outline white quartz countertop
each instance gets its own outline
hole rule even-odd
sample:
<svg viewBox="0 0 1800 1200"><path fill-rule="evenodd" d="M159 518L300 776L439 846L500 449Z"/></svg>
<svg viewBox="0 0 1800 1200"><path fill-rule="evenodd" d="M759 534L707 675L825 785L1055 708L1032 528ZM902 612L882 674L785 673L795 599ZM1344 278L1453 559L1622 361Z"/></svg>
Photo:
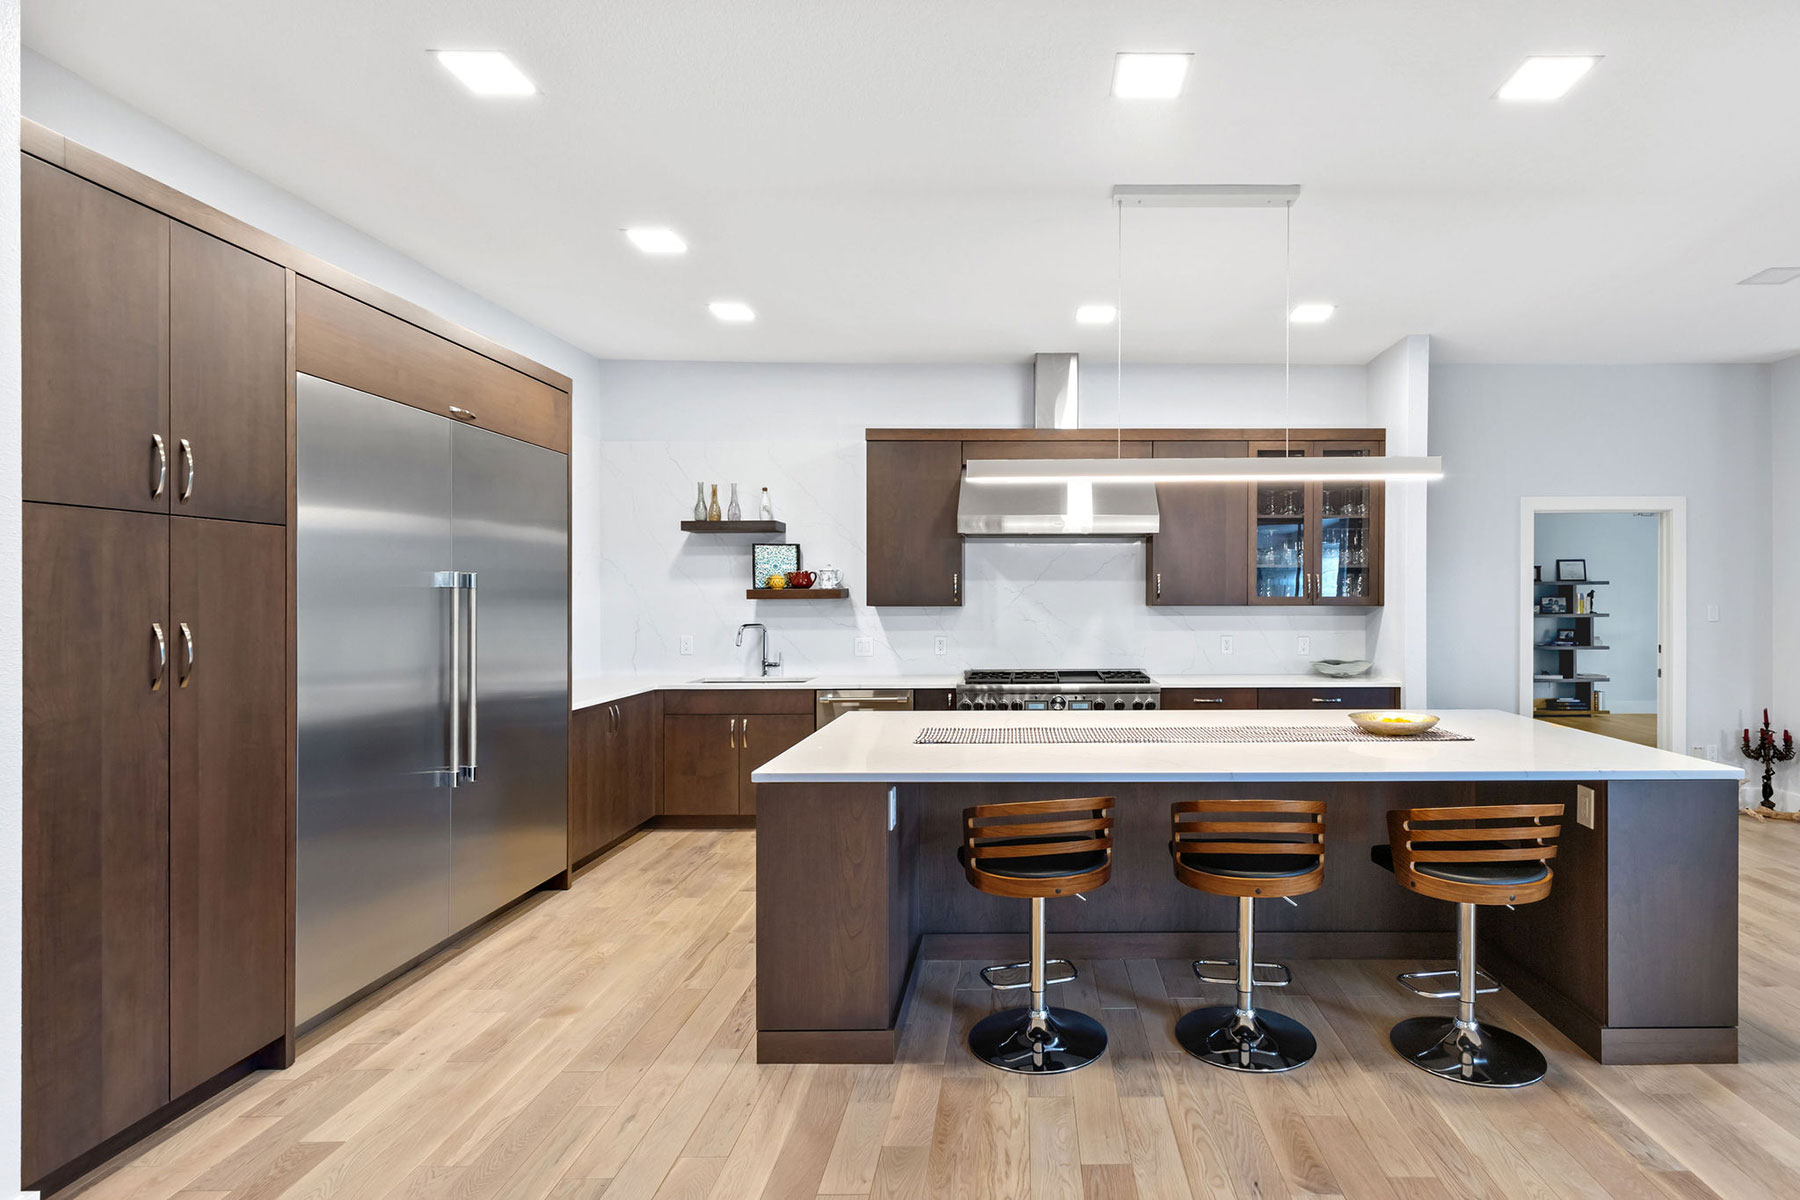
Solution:
<svg viewBox="0 0 1800 1200"><path fill-rule="evenodd" d="M1393 781L1413 779L1742 780L1740 768L1667 752L1495 710L1445 710L1439 727L1472 737L1474 741L1412 741L1403 738L1342 743L921 745L913 741L922 728L1050 725L1183 726L1202 725L1313 726L1350 723L1346 714L1305 710L1264 710L1228 712L1143 712L1063 714L999 712L855 712L838 719L753 772L755 783L905 782L1164 781Z"/></svg>
<svg viewBox="0 0 1800 1200"><path fill-rule="evenodd" d="M960 686L961 674L865 676L829 673L810 676L799 670L792 677L784 676L765 682L700 683L698 673L678 674L612 675L575 679L571 691L571 709L585 708L656 690L702 690L781 689L825 690L859 688L918 690ZM1317 674L1214 675L1167 675L1151 672L1155 685L1162 688L1244 688L1401 687L1401 680L1387 676L1369 675L1338 679Z"/></svg>

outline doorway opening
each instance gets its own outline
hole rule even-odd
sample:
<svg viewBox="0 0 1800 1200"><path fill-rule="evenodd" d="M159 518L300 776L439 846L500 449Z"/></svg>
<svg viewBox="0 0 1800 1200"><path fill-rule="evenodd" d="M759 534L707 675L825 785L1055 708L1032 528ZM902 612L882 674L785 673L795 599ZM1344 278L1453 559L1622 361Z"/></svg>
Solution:
<svg viewBox="0 0 1800 1200"><path fill-rule="evenodd" d="M1685 504L1678 498L1526 498L1522 505L1519 711L1545 721L1641 744L1682 751L1685 740Z"/></svg>

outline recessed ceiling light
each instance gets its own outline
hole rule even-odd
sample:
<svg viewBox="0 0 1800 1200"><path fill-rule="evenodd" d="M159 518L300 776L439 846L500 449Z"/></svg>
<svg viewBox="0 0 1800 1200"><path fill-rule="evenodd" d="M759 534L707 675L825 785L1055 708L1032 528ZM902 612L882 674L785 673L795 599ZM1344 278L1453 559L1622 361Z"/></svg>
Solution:
<svg viewBox="0 0 1800 1200"><path fill-rule="evenodd" d="M1298 324L1312 324L1325 322L1333 316L1335 309L1335 304L1321 302L1304 302L1294 306L1290 314L1290 322Z"/></svg>
<svg viewBox="0 0 1800 1200"><path fill-rule="evenodd" d="M729 323L746 323L754 321L755 317L754 311L744 302L732 300L720 300L709 303L709 310L716 319Z"/></svg>
<svg viewBox="0 0 1800 1200"><path fill-rule="evenodd" d="M1182 92L1192 53L1117 53L1112 91L1114 97L1164 99L1177 97Z"/></svg>
<svg viewBox="0 0 1800 1200"><path fill-rule="evenodd" d="M1115 306L1110 304L1087 304L1078 307L1075 317L1077 324L1099 326L1112 324L1116 318L1117 311Z"/></svg>
<svg viewBox="0 0 1800 1200"><path fill-rule="evenodd" d="M1497 94L1498 99L1509 101L1550 101L1562 98L1599 60L1599 56L1534 56L1527 59L1502 86Z"/></svg>
<svg viewBox="0 0 1800 1200"><path fill-rule="evenodd" d="M1749 277L1739 281L1739 285L1782 285L1800 277L1800 267L1771 267L1758 272Z"/></svg>
<svg viewBox="0 0 1800 1200"><path fill-rule="evenodd" d="M479 96L523 96L537 94L537 88L507 55L498 51L470 51L440 50L434 52L439 61L472 92Z"/></svg>
<svg viewBox="0 0 1800 1200"><path fill-rule="evenodd" d="M687 244L683 238L672 230L664 227L631 227L624 230L626 238L640 251L648 255L683 255L687 250Z"/></svg>

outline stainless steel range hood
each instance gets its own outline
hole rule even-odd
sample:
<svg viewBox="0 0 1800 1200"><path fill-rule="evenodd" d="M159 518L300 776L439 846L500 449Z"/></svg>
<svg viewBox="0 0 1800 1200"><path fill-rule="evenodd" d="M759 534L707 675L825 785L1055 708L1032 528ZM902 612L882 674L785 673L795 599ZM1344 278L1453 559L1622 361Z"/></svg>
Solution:
<svg viewBox="0 0 1800 1200"><path fill-rule="evenodd" d="M959 490L957 528L964 537L1019 538L1133 539L1153 535L1159 531L1159 511L1154 483L1136 481L972 482L965 476ZM1078 356L1071 353L1037 354L1035 361L1035 427L1039 429L1072 429L1078 427Z"/></svg>

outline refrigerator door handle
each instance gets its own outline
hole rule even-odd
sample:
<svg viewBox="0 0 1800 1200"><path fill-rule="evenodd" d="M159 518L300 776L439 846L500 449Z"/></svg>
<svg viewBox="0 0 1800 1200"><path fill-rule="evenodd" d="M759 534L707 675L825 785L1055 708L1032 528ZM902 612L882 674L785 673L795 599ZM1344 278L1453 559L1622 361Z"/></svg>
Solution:
<svg viewBox="0 0 1800 1200"><path fill-rule="evenodd" d="M478 665L479 653L477 572L466 572L459 575L460 586L468 592L466 653L468 661L467 724L467 762L459 765L459 780L463 782L476 782L479 757L478 719L479 715L479 676Z"/></svg>
<svg viewBox="0 0 1800 1200"><path fill-rule="evenodd" d="M453 571L439 571L434 574L433 587L450 591L450 635L449 657L450 679L448 717L449 764L447 769L437 772L442 783L454 788L461 778L461 667L462 653L461 630L461 575Z"/></svg>

